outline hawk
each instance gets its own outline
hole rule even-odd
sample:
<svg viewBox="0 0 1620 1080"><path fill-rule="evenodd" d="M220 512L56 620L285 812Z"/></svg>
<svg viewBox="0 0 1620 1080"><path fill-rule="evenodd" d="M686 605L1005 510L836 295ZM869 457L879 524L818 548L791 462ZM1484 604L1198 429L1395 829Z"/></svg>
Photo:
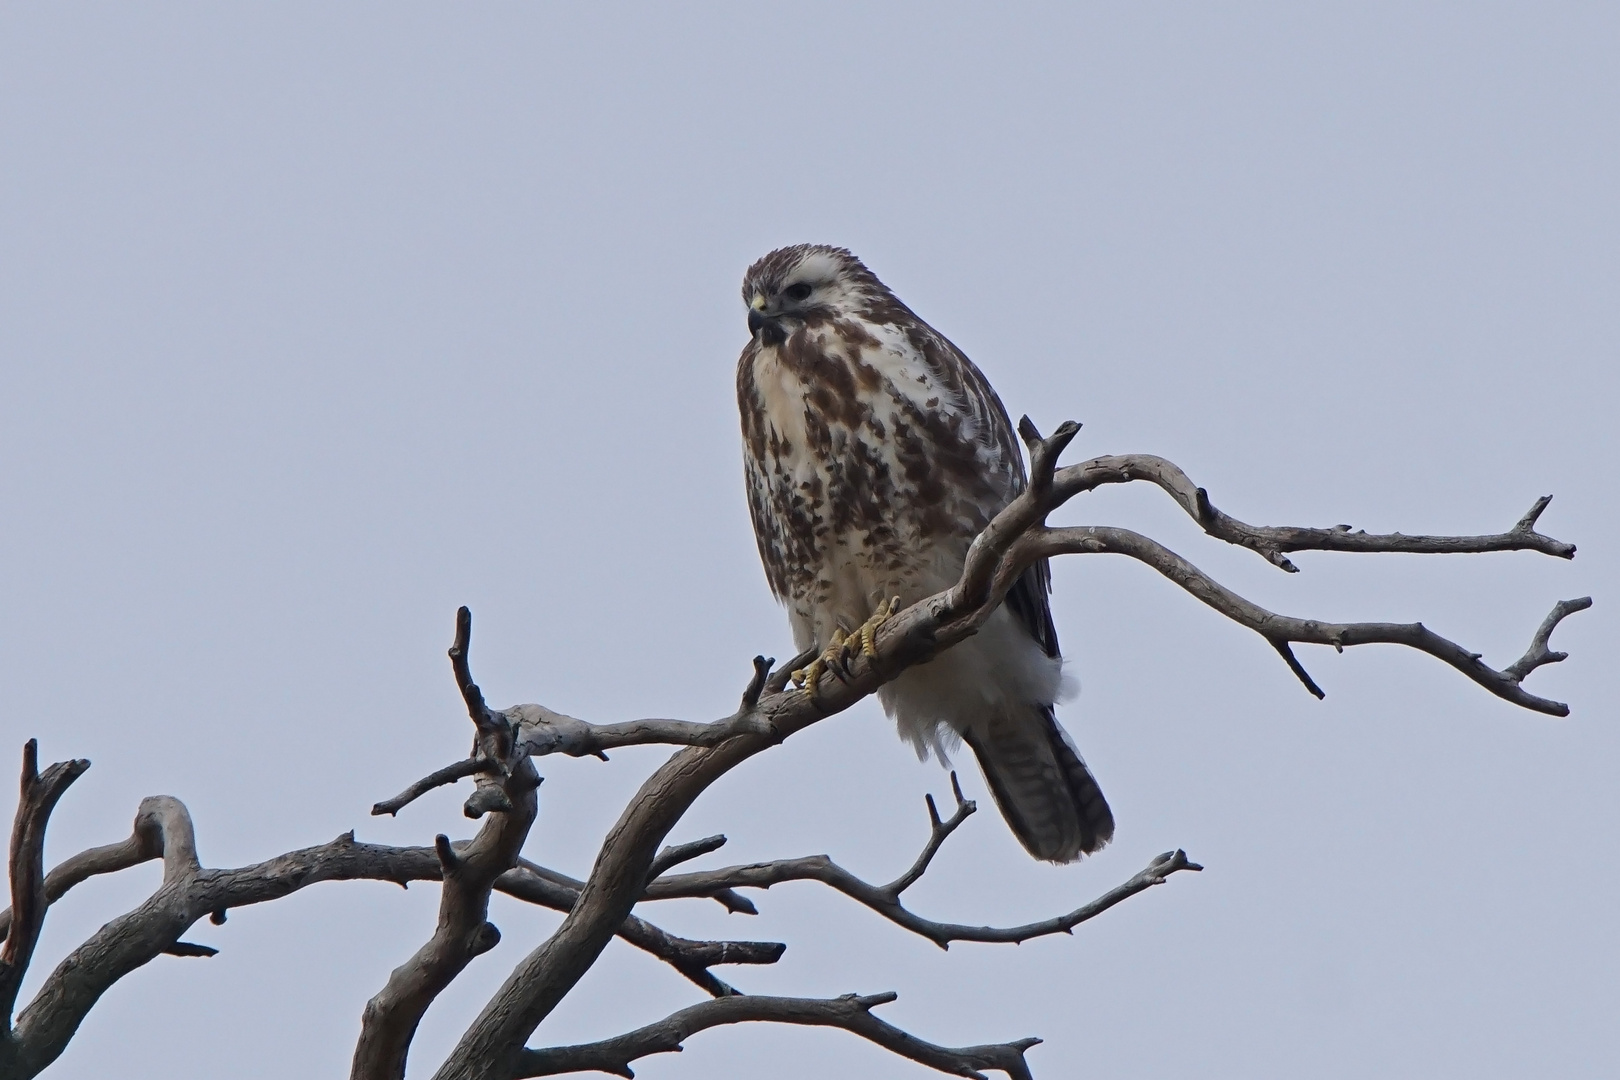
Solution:
<svg viewBox="0 0 1620 1080"><path fill-rule="evenodd" d="M955 584L972 540L1025 485L1023 459L1005 410L983 375L960 350L916 315L846 248L800 244L773 251L748 268L742 289L751 339L740 354L737 379L750 513L770 588L788 610L797 648L826 652L797 676L813 694L820 673L849 647L870 646L873 630L894 610ZM1113 836L1114 820L1099 787L1053 713L1063 665L1049 606L1049 569L1044 562L1028 568L980 632L927 663L909 669L877 691L882 705L922 759L932 751L942 762L959 741L971 747L1004 818L1024 847L1037 858L1064 864L1102 847Z"/></svg>

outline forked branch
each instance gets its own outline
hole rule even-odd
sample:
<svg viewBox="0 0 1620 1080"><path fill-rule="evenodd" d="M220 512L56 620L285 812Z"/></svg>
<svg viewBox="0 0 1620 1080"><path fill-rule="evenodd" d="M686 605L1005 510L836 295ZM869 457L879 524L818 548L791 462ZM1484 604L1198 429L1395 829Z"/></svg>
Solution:
<svg viewBox="0 0 1620 1080"><path fill-rule="evenodd" d="M55 763L41 773L38 767L38 740L30 739L24 748L19 801L12 832L8 862L11 902L5 942L0 949L0 1018L5 1034L10 1032L10 1022L19 989L30 964L49 902L43 860L45 835L50 815L61 795L90 766L88 760L78 759Z"/></svg>
<svg viewBox="0 0 1620 1080"><path fill-rule="evenodd" d="M1234 622L1254 630L1274 646L1316 697L1324 696L1288 648L1293 643L1329 645L1338 650L1357 645L1377 643L1402 645L1438 658L1500 698L1527 709L1557 716L1567 716L1568 705L1532 694L1523 688L1522 679L1538 667L1563 660L1567 654L1548 652L1546 640L1565 616L1591 606L1591 597L1559 602L1543 623L1525 657L1503 670L1491 668L1478 654L1430 630L1421 623L1336 623L1277 615L1221 585L1186 560L1155 541L1129 530L1109 527L1075 527L1052 529L1038 527L1020 538L1002 573L1040 558L1073 553L1121 553L1146 564Z"/></svg>
<svg viewBox="0 0 1620 1080"><path fill-rule="evenodd" d="M438 924L433 934L409 961L394 970L384 988L367 1003L350 1073L355 1080L403 1080L410 1043L427 1008L473 959L496 946L500 931L487 919L490 894L498 878L513 868L537 814L536 789L541 781L528 755L515 749L511 721L486 706L482 692L471 676L469 661L471 612L464 606L458 612L456 639L449 650L453 671L476 730L477 747L491 768L478 772L480 784L467 809L492 811L472 842L458 850L443 833L437 837L434 846L443 884Z"/></svg>
<svg viewBox="0 0 1620 1080"><path fill-rule="evenodd" d="M680 1010L662 1020L623 1035L593 1043L522 1051L509 1075L513 1079L595 1071L633 1078L632 1062L652 1054L681 1051L684 1041L695 1033L717 1026L749 1022L765 1022L839 1028L857 1035L893 1053L947 1074L985 1080L984 1070L1002 1071L1012 1080L1032 1080L1024 1054L1041 1039L1027 1038L1006 1043L954 1048L926 1042L874 1016L871 1009L896 1000L894 992L862 996L851 994L830 1000L752 995L716 999Z"/></svg>
<svg viewBox="0 0 1620 1080"><path fill-rule="evenodd" d="M1535 525L1553 496L1542 496L1507 532L1470 536L1371 534L1344 524L1326 528L1251 526L1215 508L1205 489L1196 485L1178 465L1155 455L1140 454L1104 456L1056 470L1053 446L1060 452L1074 435L1065 424L1044 440L1027 416L1020 420L1019 431L1031 449L1032 479L1031 489L1039 500L1055 508L1078 494L1105 486L1146 480L1164 490L1208 535L1235 545L1250 548L1290 573L1299 571L1284 553L1304 550L1446 554L1526 550L1566 559L1573 558L1577 547L1536 532Z"/></svg>
<svg viewBox="0 0 1620 1080"><path fill-rule="evenodd" d="M974 540L959 584L928 603L946 624L938 635L952 640L964 629L971 633L998 607L1009 588L1031 564L1063 554L1108 552L1128 555L1151 566L1224 615L1264 635L1313 695L1325 696L1291 651L1291 643L1329 644L1337 648L1375 642L1405 645L1441 659L1501 698L1534 711L1567 716L1568 706L1524 691L1522 681L1534 668L1565 658L1546 649L1546 639L1561 618L1591 605L1591 598L1561 602L1544 623L1527 657L1503 671L1491 668L1476 654L1418 624L1338 623L1278 616L1228 589L1164 546L1130 530L1106 527L1048 528L1045 517L1076 495L1103 485L1148 479L1167 491L1211 536L1254 549L1286 570L1297 570L1282 552L1312 550L1442 553L1530 550L1572 559L1576 547L1542 535L1533 528L1552 497L1543 497L1506 533L1467 537L1374 535L1348 530L1250 526L1214 509L1204 489L1196 487L1176 465L1151 455L1103 457L1058 470L1055 461L1079 428L1070 421L1043 439L1026 416L1018 428L1032 451L1030 485Z"/></svg>
<svg viewBox="0 0 1620 1080"><path fill-rule="evenodd" d="M930 795L926 800L931 824L929 839L917 860L902 875L886 885L872 885L822 855L757 863L678 875L666 875L653 882L646 892L646 900L707 896L720 889L761 888L792 881L816 881L848 896L899 926L946 949L952 942L1017 943L1043 936L1067 932L1130 897L1164 881L1178 871L1199 871L1202 867L1190 861L1182 850L1162 854L1129 880L1100 897L1064 915L1010 927L975 926L941 922L919 916L904 906L900 895L922 877L941 845L976 809L974 802L964 799L954 773L951 779L957 807L950 818L942 820Z"/></svg>

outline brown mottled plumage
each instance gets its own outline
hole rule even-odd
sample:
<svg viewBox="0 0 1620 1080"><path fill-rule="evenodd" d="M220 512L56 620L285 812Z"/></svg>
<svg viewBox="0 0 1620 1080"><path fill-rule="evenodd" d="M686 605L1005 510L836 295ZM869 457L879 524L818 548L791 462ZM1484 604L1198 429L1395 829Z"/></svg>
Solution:
<svg viewBox="0 0 1620 1080"><path fill-rule="evenodd" d="M1025 484L1022 456L1004 409L982 374L955 346L916 316L846 249L801 244L769 253L749 269L742 284L752 338L739 360L738 381L749 503L759 549L773 593L788 606L797 647L821 646L864 623L888 596L909 604L955 583L972 540ZM1113 818L1096 784L1052 713L1061 678L1061 659L1048 605L1049 571L1044 563L1028 570L981 632L927 664L909 670L878 691L881 702L922 756L931 749L941 756L960 738L973 749L1002 813L1027 850L1039 858L1065 863L1100 848L1113 834Z"/></svg>

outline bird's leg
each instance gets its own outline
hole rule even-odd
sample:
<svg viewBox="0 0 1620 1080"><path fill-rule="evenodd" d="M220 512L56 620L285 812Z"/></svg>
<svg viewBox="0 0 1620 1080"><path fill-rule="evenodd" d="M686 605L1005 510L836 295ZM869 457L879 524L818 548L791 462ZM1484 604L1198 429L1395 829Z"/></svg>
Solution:
<svg viewBox="0 0 1620 1080"><path fill-rule="evenodd" d="M900 609L900 596L894 596L890 600L880 603L871 617L860 627L851 641L858 637L861 654L869 658L876 656L875 636L878 629Z"/></svg>
<svg viewBox="0 0 1620 1080"><path fill-rule="evenodd" d="M802 689L807 689L813 699L817 696L819 679L823 672L831 669L837 672L837 666L841 665L846 647L846 637L842 629L834 629L830 645L806 667L792 672L790 678Z"/></svg>

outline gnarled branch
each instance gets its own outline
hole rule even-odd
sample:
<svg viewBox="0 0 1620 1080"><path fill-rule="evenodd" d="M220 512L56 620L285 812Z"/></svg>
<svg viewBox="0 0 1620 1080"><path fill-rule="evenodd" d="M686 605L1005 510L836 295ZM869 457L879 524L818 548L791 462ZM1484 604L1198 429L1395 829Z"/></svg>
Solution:
<svg viewBox="0 0 1620 1080"><path fill-rule="evenodd" d="M6 940L0 951L0 1023L7 1032L19 989L28 968L42 928L48 903L43 857L46 830L51 813L63 793L91 764L84 758L54 763L42 772L38 768L38 740L30 739L25 745L21 773L19 802L11 838L8 863L11 901Z"/></svg>
<svg viewBox="0 0 1620 1080"><path fill-rule="evenodd" d="M9 1048L12 1072L21 1078L35 1075L60 1055L80 1023L103 993L122 977L176 944L181 934L201 917L223 907L197 900L207 887L198 861L190 816L178 800L161 796L144 799L136 815L134 832L145 852L164 861L163 880L157 891L135 910L110 922L71 953L47 977L32 1002L18 1015Z"/></svg>
<svg viewBox="0 0 1620 1080"><path fill-rule="evenodd" d="M59 1054L90 1007L120 977L159 955L203 956L214 950L179 940L184 931L206 915L221 923L229 909L276 900L306 887L326 881L375 880L399 883L442 880L442 863L435 847L397 847L359 842L349 832L329 842L236 869L210 870L197 865L192 822L183 804L167 796L144 800L129 840L84 851L64 861L47 878L47 902L53 902L81 880L167 856L166 884L136 911L113 922L69 956L50 977L18 1022L14 1063L18 1075L34 1075ZM718 996L737 992L706 969L714 965L773 963L786 947L774 942L696 941L673 935L644 920L630 915L619 929L620 938L669 964L707 992ZM520 864L496 878L495 890L566 914L577 901L580 882L568 888ZM470 840L450 845L456 862L464 864Z"/></svg>
<svg viewBox="0 0 1620 1080"><path fill-rule="evenodd" d="M394 970L384 988L366 1004L351 1069L353 1080L403 1080L410 1042L429 1005L474 958L496 946L500 932L487 919L490 894L498 878L516 865L520 850L537 815L536 789L541 780L528 756L514 747L513 728L505 716L489 709L469 669L471 612L464 606L458 610L456 638L449 651L453 670L477 733L477 742L494 775L479 773L481 784L468 804L495 810L472 841L458 851L443 833L436 838L435 849L443 883L438 923L433 934L409 961Z"/></svg>

